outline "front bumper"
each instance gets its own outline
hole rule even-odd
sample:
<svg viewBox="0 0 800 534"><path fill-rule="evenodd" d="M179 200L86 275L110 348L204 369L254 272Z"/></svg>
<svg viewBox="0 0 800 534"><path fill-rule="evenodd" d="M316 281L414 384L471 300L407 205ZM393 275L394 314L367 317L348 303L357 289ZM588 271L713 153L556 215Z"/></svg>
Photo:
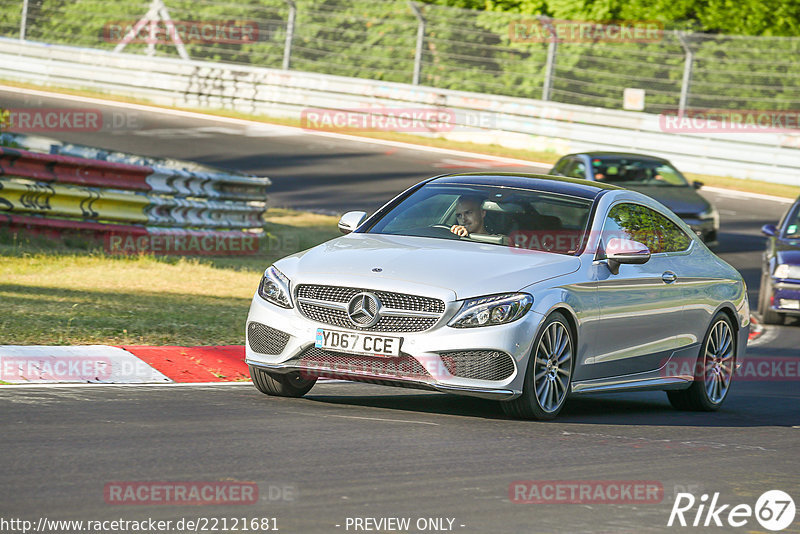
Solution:
<svg viewBox="0 0 800 534"><path fill-rule="evenodd" d="M544 317L531 310L522 318L510 324L466 329L451 328L446 325L459 305L448 306L440 320L431 328L422 332L386 332L381 335L403 338L398 358L355 355L315 348L316 329L321 328L344 329L307 319L295 308L286 310L275 306L256 296L252 300L247 323L246 364L278 373L300 372L310 377L326 377L437 391L497 400L509 400L521 395L524 375L536 330ZM470 353L488 351L502 355L504 374L500 379L486 379L463 376L484 373L454 364L453 354ZM255 334L265 330L257 325L263 325L282 334L279 343L266 343Z"/></svg>
<svg viewBox="0 0 800 534"><path fill-rule="evenodd" d="M773 291L770 302L771 302L770 308L774 311L781 313L793 315L800 315L800 281L782 280L784 281L778 281L773 284Z"/></svg>

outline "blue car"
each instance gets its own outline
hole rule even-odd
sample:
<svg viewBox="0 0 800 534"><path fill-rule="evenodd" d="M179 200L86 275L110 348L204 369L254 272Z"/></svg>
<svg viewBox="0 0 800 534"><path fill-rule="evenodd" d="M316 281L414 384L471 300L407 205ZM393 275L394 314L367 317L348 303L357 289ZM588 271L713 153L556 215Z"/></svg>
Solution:
<svg viewBox="0 0 800 534"><path fill-rule="evenodd" d="M778 225L769 224L762 227L762 233L768 237L766 250L762 264L762 276L758 309L765 324L783 324L787 315L800 316L800 197L792 206L783 216Z"/></svg>

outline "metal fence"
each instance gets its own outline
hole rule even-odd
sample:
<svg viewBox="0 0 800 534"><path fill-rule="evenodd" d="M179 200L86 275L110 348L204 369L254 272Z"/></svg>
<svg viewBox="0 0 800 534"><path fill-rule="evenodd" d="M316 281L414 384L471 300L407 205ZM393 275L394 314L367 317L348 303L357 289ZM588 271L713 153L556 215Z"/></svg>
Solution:
<svg viewBox="0 0 800 534"><path fill-rule="evenodd" d="M159 0L125 3L111 0L0 0L0 35L27 40L163 56L320 73L536 99L621 110L625 88L646 90L642 110L653 113L679 109L800 110L800 38L726 36L665 30L644 39L610 38L611 31L572 39L556 29L559 22L506 13L467 10L396 0L245 0L234 3L220 0Z"/></svg>

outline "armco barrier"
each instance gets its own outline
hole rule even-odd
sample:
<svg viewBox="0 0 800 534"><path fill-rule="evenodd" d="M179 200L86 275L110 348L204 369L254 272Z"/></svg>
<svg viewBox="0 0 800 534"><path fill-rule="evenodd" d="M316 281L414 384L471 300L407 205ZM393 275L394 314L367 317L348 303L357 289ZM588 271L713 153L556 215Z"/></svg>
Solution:
<svg viewBox="0 0 800 534"><path fill-rule="evenodd" d="M266 206L266 189L271 182L266 178L212 172L207 169L190 170L170 167L162 162L151 166L54 154L44 154L18 148L0 148L0 225L54 237L68 233L88 234L104 241L108 251L114 253L130 253L147 252L173 254L244 254L256 252ZM2 141L20 144L37 139L26 136L11 136L5 134ZM70 145L65 151L92 153L95 149ZM118 159L133 159L131 155L111 154ZM39 144L47 144L48 140L39 139Z"/></svg>
<svg viewBox="0 0 800 534"><path fill-rule="evenodd" d="M465 92L413 85L229 64L163 58L27 42L2 38L0 42L0 78L49 85L90 89L117 95L148 99L158 104L182 107L232 109L240 112L300 118L307 109L436 108L452 112L457 121L452 131L428 134L460 140L553 151L557 153L602 149L653 153L670 159L683 170L690 172L748 178L795 185L800 174L800 132L698 133L664 131L658 115L593 108L527 99Z"/></svg>

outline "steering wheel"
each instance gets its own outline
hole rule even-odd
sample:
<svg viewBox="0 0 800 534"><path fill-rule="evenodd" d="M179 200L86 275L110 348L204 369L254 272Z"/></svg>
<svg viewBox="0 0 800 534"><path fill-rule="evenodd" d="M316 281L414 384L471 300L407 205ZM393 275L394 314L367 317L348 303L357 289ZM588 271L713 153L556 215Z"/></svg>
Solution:
<svg viewBox="0 0 800 534"><path fill-rule="evenodd" d="M428 227L435 230L437 234L441 234L444 237L448 237L454 239L465 239L451 232L451 226L446 225L442 224L433 224Z"/></svg>

